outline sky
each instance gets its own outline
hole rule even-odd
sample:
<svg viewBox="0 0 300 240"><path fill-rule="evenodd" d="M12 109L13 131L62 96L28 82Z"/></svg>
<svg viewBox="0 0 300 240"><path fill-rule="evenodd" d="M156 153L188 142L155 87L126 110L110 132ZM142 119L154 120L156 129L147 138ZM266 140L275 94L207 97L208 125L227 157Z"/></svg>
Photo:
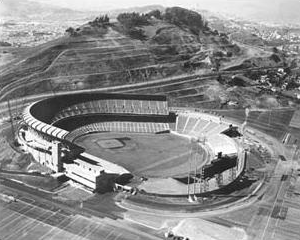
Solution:
<svg viewBox="0 0 300 240"><path fill-rule="evenodd" d="M33 1L46 3L79 10L102 10L100 9L106 10L124 8L136 6L155 5L153 4L165 5L176 5L173 0L173 4L172 4L172 0L134 0L127 1L115 0L105 0L107 1L101 0L30 0ZM185 1L177 0L179 2L183 2Z"/></svg>
<svg viewBox="0 0 300 240"><path fill-rule="evenodd" d="M87 10L99 10L103 9L104 10L116 8L123 8L137 6L153 5L174 6L180 6L192 8L197 7L204 7L208 6L210 8L215 6L219 4L219 2L225 2L223 3L229 2L233 3L234 2L248 2L250 3L254 1L267 1L265 0L131 0L127 1L117 0L105 0L107 1L101 0L31 0L33 1L42 2L80 10L80 9Z"/></svg>
<svg viewBox="0 0 300 240"><path fill-rule="evenodd" d="M225 13L233 16L237 16L249 20L271 22L295 23L300 25L300 16L299 12L300 8L300 0L126 0L52 0L29 0L33 1L50 4L73 9L85 11L88 10L100 12L115 9L121 9L138 6L155 5L161 5L165 7L172 6L181 6L190 9L205 10L209 10L212 12Z"/></svg>

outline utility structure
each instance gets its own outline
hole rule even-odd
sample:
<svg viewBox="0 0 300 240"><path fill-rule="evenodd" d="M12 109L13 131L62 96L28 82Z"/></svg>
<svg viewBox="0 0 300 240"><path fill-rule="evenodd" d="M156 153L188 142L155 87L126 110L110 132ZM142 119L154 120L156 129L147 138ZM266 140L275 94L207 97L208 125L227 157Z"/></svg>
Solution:
<svg viewBox="0 0 300 240"><path fill-rule="evenodd" d="M191 170L192 166L191 168L192 160L192 156L191 158L192 154L192 146L191 144L189 158L188 157L189 164L188 179L187 178L188 182L187 189L188 200L189 202L193 202L193 201L190 195L190 184Z"/></svg>
<svg viewBox="0 0 300 240"><path fill-rule="evenodd" d="M11 126L12 135L12 139L15 139L15 130L13 122L13 118L12 114L11 105L9 100L8 98L7 103L9 114L9 115Z"/></svg>
<svg viewBox="0 0 300 240"><path fill-rule="evenodd" d="M191 144L189 158L189 165L188 184L188 200L191 202L193 202L197 200L197 195L196 197L197 189L197 185L201 186L200 185L200 172L198 175L198 169L197 171L198 164L198 160L200 157L202 152L200 147L199 146L199 139L195 138L192 138L190 142ZM191 184L193 184L192 186L191 188ZM200 190L199 190L200 192L202 191Z"/></svg>

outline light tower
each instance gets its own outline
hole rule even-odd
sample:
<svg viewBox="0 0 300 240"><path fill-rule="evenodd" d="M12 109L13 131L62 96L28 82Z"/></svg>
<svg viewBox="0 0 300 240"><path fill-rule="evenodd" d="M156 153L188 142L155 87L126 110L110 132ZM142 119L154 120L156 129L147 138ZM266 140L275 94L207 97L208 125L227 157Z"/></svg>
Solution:
<svg viewBox="0 0 300 240"><path fill-rule="evenodd" d="M190 194L190 182L191 184L190 180L192 168L192 155L193 151L192 144L192 140L190 140L190 151L188 160L189 162L188 180L188 186L187 190L188 200L189 202L193 202L193 200Z"/></svg>
<svg viewBox="0 0 300 240"><path fill-rule="evenodd" d="M196 186L197 170L197 163L198 147L198 140L193 138L192 141L192 160L194 163L194 170L193 187L193 198L195 202L197 199L196 194L195 196L196 190Z"/></svg>
<svg viewBox="0 0 300 240"><path fill-rule="evenodd" d="M15 139L15 131L13 122L13 118L11 109L11 105L9 100L7 100L7 102L9 113L10 120L11 126L12 135L12 139Z"/></svg>
<svg viewBox="0 0 300 240"><path fill-rule="evenodd" d="M197 168L197 162L198 144L198 140L195 138L191 138L190 141L190 148L189 163L189 167L188 186L188 200L189 202L193 202L197 199L195 195L196 191L196 186ZM191 178L193 175L193 187L192 185L193 192L191 196L191 190L190 186L191 182ZM192 170L192 166L194 163L194 170Z"/></svg>

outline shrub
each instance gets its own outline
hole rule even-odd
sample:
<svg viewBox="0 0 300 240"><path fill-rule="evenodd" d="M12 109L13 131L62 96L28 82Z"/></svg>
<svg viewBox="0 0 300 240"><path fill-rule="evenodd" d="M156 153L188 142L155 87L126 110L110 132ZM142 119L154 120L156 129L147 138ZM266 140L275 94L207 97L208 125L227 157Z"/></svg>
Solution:
<svg viewBox="0 0 300 240"><path fill-rule="evenodd" d="M90 25L94 27L103 27L107 25L107 23L108 25L110 20L109 17L106 15L101 16L97 17L94 21L89 22Z"/></svg>
<svg viewBox="0 0 300 240"><path fill-rule="evenodd" d="M157 19L162 19L163 18L162 14L160 10L153 10L146 14L146 16L150 18L152 17L155 17Z"/></svg>
<svg viewBox="0 0 300 240"><path fill-rule="evenodd" d="M74 28L70 27L67 29L66 28L66 32L69 33L70 36L76 36L76 32Z"/></svg>
<svg viewBox="0 0 300 240"><path fill-rule="evenodd" d="M178 26L188 27L194 34L198 34L200 29L201 30L207 28L207 25L204 20L203 20L201 15L196 12L182 8L178 7L174 7L170 8L167 8L164 16L165 20L169 22Z"/></svg>
<svg viewBox="0 0 300 240"><path fill-rule="evenodd" d="M134 12L132 13L122 13L118 15L117 20L123 25L127 28L131 28L145 25L149 25L150 24L146 15Z"/></svg>
<svg viewBox="0 0 300 240"><path fill-rule="evenodd" d="M128 33L128 36L129 34L132 38L140 40L146 40L146 37L143 30L141 29L140 29L133 28L129 29L127 33Z"/></svg>

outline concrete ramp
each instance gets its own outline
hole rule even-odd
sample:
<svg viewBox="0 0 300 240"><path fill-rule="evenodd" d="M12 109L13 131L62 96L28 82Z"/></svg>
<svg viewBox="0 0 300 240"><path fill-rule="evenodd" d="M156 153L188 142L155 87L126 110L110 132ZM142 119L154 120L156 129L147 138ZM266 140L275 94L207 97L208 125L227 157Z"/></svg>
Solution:
<svg viewBox="0 0 300 240"><path fill-rule="evenodd" d="M298 128L300 129L300 110L296 111L295 111L293 116L290 122L289 126L291 127Z"/></svg>
<svg viewBox="0 0 300 240"><path fill-rule="evenodd" d="M247 240L247 235L243 229L233 228L228 227L217 224L200 219L186 219L179 222L178 225L173 228L172 231L175 235L189 238L191 240Z"/></svg>

